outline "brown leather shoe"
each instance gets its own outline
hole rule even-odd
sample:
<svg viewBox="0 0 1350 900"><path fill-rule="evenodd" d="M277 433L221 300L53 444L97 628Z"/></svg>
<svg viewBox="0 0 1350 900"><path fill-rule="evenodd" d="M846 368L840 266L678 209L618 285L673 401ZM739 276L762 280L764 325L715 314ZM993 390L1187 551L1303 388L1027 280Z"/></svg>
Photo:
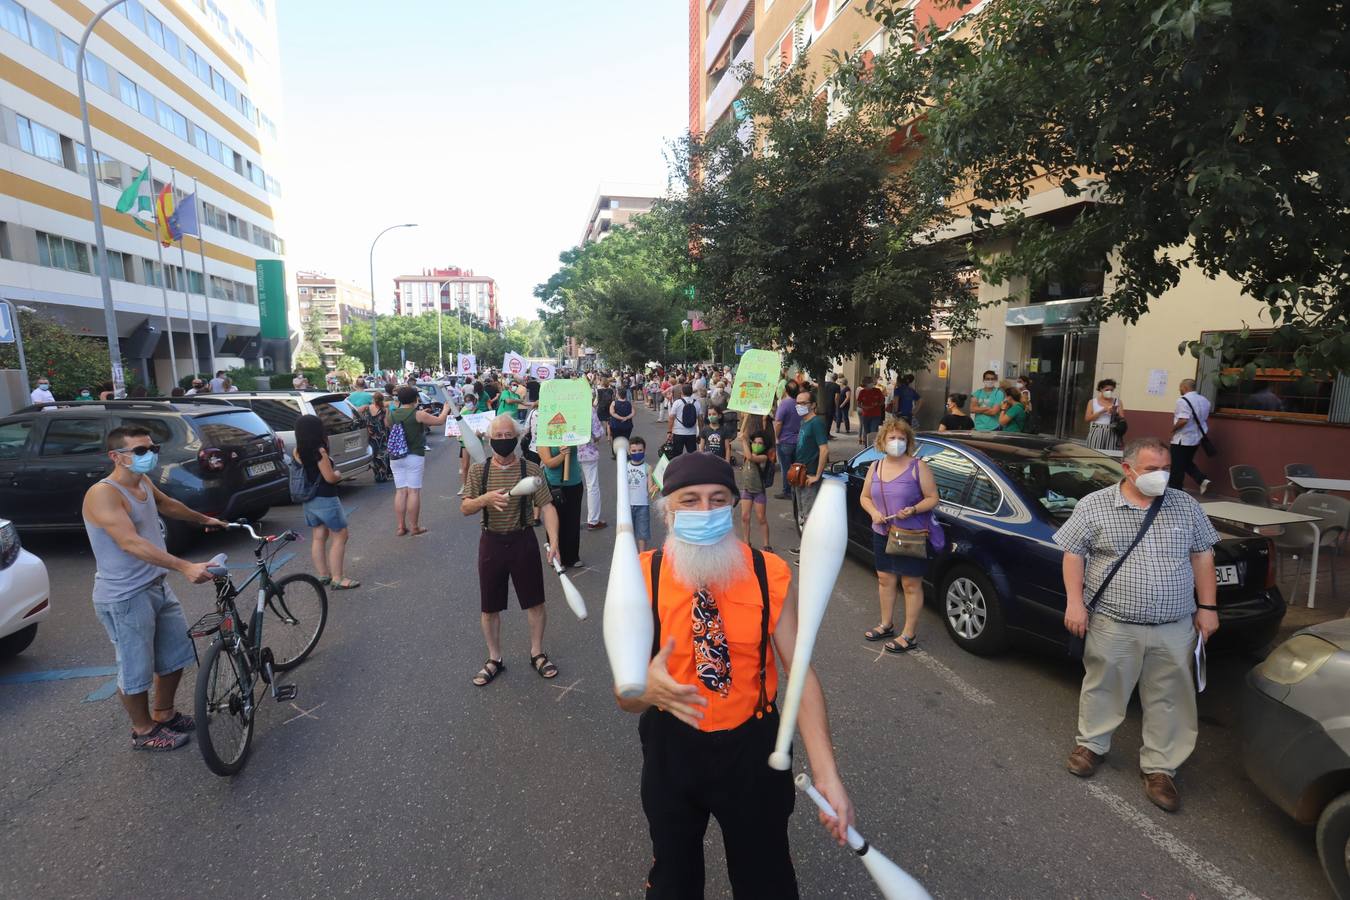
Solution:
<svg viewBox="0 0 1350 900"><path fill-rule="evenodd" d="M1076 745L1069 756L1067 763L1068 770L1073 774L1079 777L1086 778L1092 776L1105 757L1097 754L1086 747L1081 745Z"/></svg>
<svg viewBox="0 0 1350 900"><path fill-rule="evenodd" d="M1179 793L1172 777L1162 773L1141 773L1146 796L1155 805L1167 812L1174 812L1178 810L1180 805Z"/></svg>

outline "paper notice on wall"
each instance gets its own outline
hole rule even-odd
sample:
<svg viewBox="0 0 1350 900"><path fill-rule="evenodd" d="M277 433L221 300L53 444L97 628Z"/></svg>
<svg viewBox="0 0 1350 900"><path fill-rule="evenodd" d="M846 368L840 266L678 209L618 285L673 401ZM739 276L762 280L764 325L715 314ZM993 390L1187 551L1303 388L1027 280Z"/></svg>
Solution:
<svg viewBox="0 0 1350 900"><path fill-rule="evenodd" d="M1152 396L1165 396L1168 379L1168 370L1155 368L1150 370L1147 386L1147 393Z"/></svg>

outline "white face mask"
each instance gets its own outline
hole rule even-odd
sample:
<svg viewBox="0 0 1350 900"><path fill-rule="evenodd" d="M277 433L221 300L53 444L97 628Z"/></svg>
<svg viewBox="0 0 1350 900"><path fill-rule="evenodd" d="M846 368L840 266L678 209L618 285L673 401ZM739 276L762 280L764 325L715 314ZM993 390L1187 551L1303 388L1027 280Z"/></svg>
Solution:
<svg viewBox="0 0 1350 900"><path fill-rule="evenodd" d="M996 387L996 381L990 380L984 380L983 385L986 390L990 390Z"/></svg>
<svg viewBox="0 0 1350 900"><path fill-rule="evenodd" d="M1102 391L1102 397L1105 399L1112 399L1114 395L1114 391L1111 389L1106 389Z"/></svg>
<svg viewBox="0 0 1350 900"><path fill-rule="evenodd" d="M907 443L905 439L894 438L886 441L885 446L885 451L889 457L900 457L905 454L907 447Z"/></svg>
<svg viewBox="0 0 1350 900"><path fill-rule="evenodd" d="M807 405L797 404L795 408L798 415L800 416L804 416L808 414L810 408Z"/></svg>
<svg viewBox="0 0 1350 900"><path fill-rule="evenodd" d="M1135 481L1135 487L1143 495L1149 497L1157 497L1163 495L1168 486L1170 474L1167 470L1156 470L1138 476Z"/></svg>

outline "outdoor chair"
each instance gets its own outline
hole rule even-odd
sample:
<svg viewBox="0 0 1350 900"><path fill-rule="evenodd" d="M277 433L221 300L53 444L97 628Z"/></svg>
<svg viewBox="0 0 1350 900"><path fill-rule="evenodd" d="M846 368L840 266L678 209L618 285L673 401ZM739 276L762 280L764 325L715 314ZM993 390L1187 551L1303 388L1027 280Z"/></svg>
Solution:
<svg viewBox="0 0 1350 900"><path fill-rule="evenodd" d="M1293 477L1318 477L1314 467L1307 464L1288 464L1283 468L1286 479L1284 501L1287 505L1292 499L1305 491L1290 480Z"/></svg>
<svg viewBox="0 0 1350 900"><path fill-rule="evenodd" d="M1248 465L1235 465L1230 467L1230 476L1232 487L1238 494L1241 502L1269 508L1273 505L1270 498L1272 489L1267 485L1256 467Z"/></svg>
<svg viewBox="0 0 1350 900"><path fill-rule="evenodd" d="M1295 498L1288 511L1318 517L1322 520L1319 524L1320 531L1319 562L1324 558L1328 559L1331 574L1333 599L1339 594L1336 576L1336 558L1340 556L1343 538L1350 525L1350 500L1322 493L1304 493ZM1297 563L1294 585L1288 597L1296 597L1303 570L1303 558L1312 552L1314 533L1310 524L1295 523L1284 526L1283 532L1272 539L1279 555L1289 554Z"/></svg>

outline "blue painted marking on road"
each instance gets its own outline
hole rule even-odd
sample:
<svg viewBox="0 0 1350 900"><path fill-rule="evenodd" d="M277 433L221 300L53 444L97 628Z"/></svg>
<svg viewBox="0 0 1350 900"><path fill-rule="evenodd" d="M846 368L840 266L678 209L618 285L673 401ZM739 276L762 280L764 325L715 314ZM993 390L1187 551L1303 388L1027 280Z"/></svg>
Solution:
<svg viewBox="0 0 1350 900"><path fill-rule="evenodd" d="M95 677L104 677L117 674L117 667L106 666L102 667L88 667L71 669L21 673L14 675L0 677L0 685L21 684Z"/></svg>
<svg viewBox="0 0 1350 900"><path fill-rule="evenodd" d="M117 691L117 679L110 680L88 695L82 702L86 703L106 700L114 695Z"/></svg>

